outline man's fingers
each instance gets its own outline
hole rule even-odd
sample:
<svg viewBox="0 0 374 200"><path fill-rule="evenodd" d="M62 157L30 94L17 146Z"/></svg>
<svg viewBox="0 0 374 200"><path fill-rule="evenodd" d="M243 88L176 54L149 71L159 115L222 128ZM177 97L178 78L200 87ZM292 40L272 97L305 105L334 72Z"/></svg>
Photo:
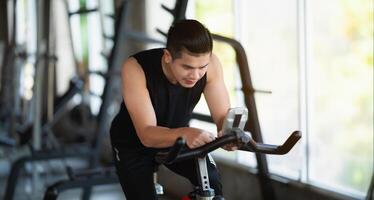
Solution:
<svg viewBox="0 0 374 200"><path fill-rule="evenodd" d="M210 134L209 135L212 141L216 139L216 137L214 135Z"/></svg>
<svg viewBox="0 0 374 200"><path fill-rule="evenodd" d="M204 137L204 142L207 143L208 143L214 140L215 139L213 135L209 134L208 133L207 137Z"/></svg>
<svg viewBox="0 0 374 200"><path fill-rule="evenodd" d="M194 135L190 135L193 137L188 138L187 141L187 146L190 148L196 148L202 146L215 140L215 136L212 134L208 132L203 131L198 134Z"/></svg>
<svg viewBox="0 0 374 200"><path fill-rule="evenodd" d="M228 151L233 151L238 150L238 147L234 144L228 144L223 147L223 148Z"/></svg>

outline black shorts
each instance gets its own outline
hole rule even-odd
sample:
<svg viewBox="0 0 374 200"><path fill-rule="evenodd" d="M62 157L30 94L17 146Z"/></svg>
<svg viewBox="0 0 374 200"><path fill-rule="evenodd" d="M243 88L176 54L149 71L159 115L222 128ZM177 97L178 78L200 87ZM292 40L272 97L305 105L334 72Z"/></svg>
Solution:
<svg viewBox="0 0 374 200"><path fill-rule="evenodd" d="M113 145L113 154L117 173L122 188L127 199L128 200L156 200L157 196L155 190L153 178L153 173L157 164L155 162L154 158L155 152L147 149L134 149L122 148L117 145ZM197 167L194 158L169 165L164 165L172 171L186 178L194 185L198 185ZM220 180L220 176L215 164L211 157L207 155L207 164L210 186L214 190L216 195L222 195L222 186Z"/></svg>

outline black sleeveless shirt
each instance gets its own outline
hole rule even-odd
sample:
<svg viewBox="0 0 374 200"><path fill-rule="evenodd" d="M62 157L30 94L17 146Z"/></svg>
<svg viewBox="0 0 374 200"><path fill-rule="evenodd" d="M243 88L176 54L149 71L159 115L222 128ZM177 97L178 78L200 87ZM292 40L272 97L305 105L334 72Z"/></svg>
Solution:
<svg viewBox="0 0 374 200"><path fill-rule="evenodd" d="M191 118L192 112L199 100L206 84L207 75L206 74L191 88L185 88L178 84L172 84L165 75L162 69L161 60L163 53L163 49L153 49L140 52L134 55L133 56L141 66L145 74L146 84L149 94L155 113L157 121L157 125L170 128L187 127ZM110 132L112 144L119 145L122 147L137 148L144 148L137 135L133 124L124 102L122 102L120 110L112 122Z"/></svg>

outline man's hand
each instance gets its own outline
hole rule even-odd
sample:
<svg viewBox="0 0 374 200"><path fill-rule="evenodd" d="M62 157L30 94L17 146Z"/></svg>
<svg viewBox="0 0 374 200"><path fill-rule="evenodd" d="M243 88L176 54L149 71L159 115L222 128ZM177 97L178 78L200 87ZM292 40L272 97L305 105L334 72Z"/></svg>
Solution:
<svg viewBox="0 0 374 200"><path fill-rule="evenodd" d="M238 148L236 144L230 143L231 144L224 145L222 148L228 151L233 151L238 150ZM219 131L218 135L220 138L223 134L222 131L223 130Z"/></svg>
<svg viewBox="0 0 374 200"><path fill-rule="evenodd" d="M184 133L183 136L186 141L188 147L192 149L195 148L196 148L213 141L215 138L215 136L211 133L207 131L201 129L185 127L183 130Z"/></svg>
<svg viewBox="0 0 374 200"><path fill-rule="evenodd" d="M231 143L230 144L224 145L222 148L228 151L233 151L238 150L238 148L235 144Z"/></svg>

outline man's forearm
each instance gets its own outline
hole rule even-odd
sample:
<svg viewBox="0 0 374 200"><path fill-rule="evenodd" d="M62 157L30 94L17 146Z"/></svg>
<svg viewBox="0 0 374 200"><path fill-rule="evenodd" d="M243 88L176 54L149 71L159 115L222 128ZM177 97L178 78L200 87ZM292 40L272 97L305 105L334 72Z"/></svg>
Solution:
<svg viewBox="0 0 374 200"><path fill-rule="evenodd" d="M178 138L183 136L183 132L182 128L171 129L169 128L158 126L149 126L143 130L143 132L141 135L144 137L139 137L143 145L147 147L156 148L163 148L172 146Z"/></svg>

